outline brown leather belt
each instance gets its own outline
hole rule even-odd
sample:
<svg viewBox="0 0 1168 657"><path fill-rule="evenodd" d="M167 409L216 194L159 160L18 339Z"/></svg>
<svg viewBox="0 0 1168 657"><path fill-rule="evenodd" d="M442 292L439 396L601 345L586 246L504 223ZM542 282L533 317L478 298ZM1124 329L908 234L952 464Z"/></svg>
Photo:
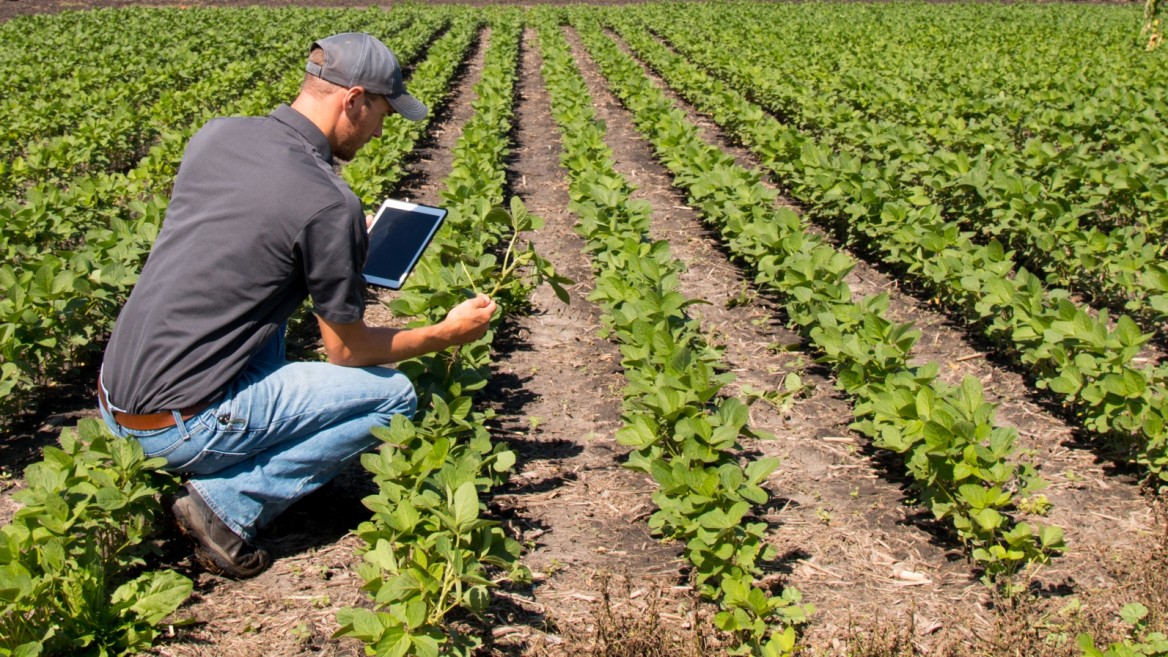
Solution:
<svg viewBox="0 0 1168 657"><path fill-rule="evenodd" d="M136 431L150 431L159 430L175 426L175 420L173 412L167 411L149 414L132 414L110 409L103 387L99 381L98 390L98 399L102 406L110 412L117 424L124 428ZM180 415L185 422L210 406L212 402L201 402L201 403L179 410Z"/></svg>

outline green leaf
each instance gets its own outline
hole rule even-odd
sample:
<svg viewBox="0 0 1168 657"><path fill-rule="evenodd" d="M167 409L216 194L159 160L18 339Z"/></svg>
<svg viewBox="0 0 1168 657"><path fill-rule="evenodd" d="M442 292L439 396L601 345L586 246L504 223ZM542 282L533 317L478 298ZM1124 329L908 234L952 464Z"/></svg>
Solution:
<svg viewBox="0 0 1168 657"><path fill-rule="evenodd" d="M420 627L427 620L427 605L422 599L415 599L407 602L398 608L403 610L402 611L407 627L411 630L415 630Z"/></svg>
<svg viewBox="0 0 1168 657"><path fill-rule="evenodd" d="M720 509L713 509L699 516L698 520L701 526L710 529L727 529L737 526L741 522L744 515L749 509L749 505L745 502L736 502L730 509L724 512Z"/></svg>
<svg viewBox="0 0 1168 657"><path fill-rule="evenodd" d="M1119 613L1121 618L1130 625L1137 625L1146 618L1149 612L1147 607L1139 603L1129 603L1123 607Z"/></svg>
<svg viewBox="0 0 1168 657"><path fill-rule="evenodd" d="M1077 636L1077 643L1080 649L1083 650L1083 657L1104 657L1103 653L1096 647L1093 637L1090 634L1082 633Z"/></svg>
<svg viewBox="0 0 1168 657"><path fill-rule="evenodd" d="M417 657L438 657L440 653L438 641L432 637L427 635L415 635L411 637L413 645L413 654Z"/></svg>
<svg viewBox="0 0 1168 657"><path fill-rule="evenodd" d="M188 598L193 590L193 581L174 571L149 572L117 588L111 598L111 604L116 612L128 610L151 625L156 625L173 612Z"/></svg>
<svg viewBox="0 0 1168 657"><path fill-rule="evenodd" d="M989 508L985 508L975 513L974 517L982 528L986 530L994 530L1001 526L1004 521L1004 517L999 513L993 509Z"/></svg>
<svg viewBox="0 0 1168 657"><path fill-rule="evenodd" d="M472 482L466 482L460 486L454 494L453 507L455 524L461 529L466 528L478 519L479 508L477 490Z"/></svg>
<svg viewBox="0 0 1168 657"><path fill-rule="evenodd" d="M745 470L747 481L752 484L757 484L764 480L779 467L781 460L776 457L765 457L754 461L748 464Z"/></svg>
<svg viewBox="0 0 1168 657"><path fill-rule="evenodd" d="M516 456L514 452L509 450L505 450L497 453L493 468L495 472L502 473L508 472L512 469L516 462Z"/></svg>
<svg viewBox="0 0 1168 657"><path fill-rule="evenodd" d="M17 646L12 653L12 657L37 657L42 654L44 646L40 641L27 643Z"/></svg>
<svg viewBox="0 0 1168 657"><path fill-rule="evenodd" d="M385 631L385 627L375 612L362 608L349 608L341 611L347 612L343 615L338 611L337 617L342 626L341 632L348 626L352 629L344 634L361 640L367 643L375 643L381 639Z"/></svg>

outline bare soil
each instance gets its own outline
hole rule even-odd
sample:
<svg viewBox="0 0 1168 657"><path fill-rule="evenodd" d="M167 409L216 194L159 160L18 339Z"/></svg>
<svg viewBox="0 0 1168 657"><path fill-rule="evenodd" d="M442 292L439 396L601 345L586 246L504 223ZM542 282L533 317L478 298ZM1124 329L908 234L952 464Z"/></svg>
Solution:
<svg viewBox="0 0 1168 657"><path fill-rule="evenodd" d="M1070 550L1051 565L1031 574L1029 594L1008 602L991 596L953 538L915 506L896 459L875 452L850 428L851 408L773 302L758 292L689 207L569 29L567 33L613 150L617 169L654 208L653 237L670 241L674 255L688 267L682 279L685 294L711 302L692 309L738 379L727 391L780 390L788 374L797 373L807 387L779 404L752 404L752 426L775 434L775 441L748 441L747 453L780 457L783 464L767 483L774 501L762 513L781 558L769 566L768 583L797 588L818 610L801 639L811 655L1071 655L1075 633L1084 629L1114 637L1116 609L1128 601L1165 602L1163 519L1136 486L1134 478L1096 451L1007 364L994 361L985 346L887 273L861 259L849 280L857 294L890 293L892 319L914 322L923 334L914 357L939 363L946 381L975 376L998 406L998 422L1018 429L1021 443L1052 485L1047 493L1055 506L1048 521L1066 528ZM622 378L618 348L598 336L600 312L587 298L595 282L568 210L567 175L559 166L560 137L552 118L533 33L526 33L522 50L508 188L547 223L532 239L537 250L574 281L571 304L564 305L546 288L535 293L530 314L510 320L497 339L497 365L483 402L495 409L494 437L509 444L519 457L514 476L489 501L490 512L527 548L523 560L537 575L533 587L499 591L480 629L487 640L483 654L528 655L719 654L709 609L694 599L678 545L662 544L647 531L653 482L620 466L626 451L613 437L620 424ZM237 583L202 572L189 558L184 542L164 528L165 565L195 578L196 594L178 615L194 622L174 629L154 655L361 655L358 641L332 639L337 608L368 604L355 571L359 541L349 532L369 515L359 501L373 489L358 465L287 512L261 538L277 558L272 568L254 579ZM10 520L22 470L65 427L96 414L91 397L92 368L82 368L20 429L0 439L0 523ZM410 173L396 194L434 204L451 161L450 151L469 116L490 32L482 32L445 105L436 109L429 136L411 156ZM0 0L0 20L27 13L145 4L126 0ZM682 102L707 139L750 167L758 162ZM369 3L268 1L250 4L366 7ZM395 321L384 307L373 302L367 319L382 325ZM150 4L236 6L235 0Z"/></svg>

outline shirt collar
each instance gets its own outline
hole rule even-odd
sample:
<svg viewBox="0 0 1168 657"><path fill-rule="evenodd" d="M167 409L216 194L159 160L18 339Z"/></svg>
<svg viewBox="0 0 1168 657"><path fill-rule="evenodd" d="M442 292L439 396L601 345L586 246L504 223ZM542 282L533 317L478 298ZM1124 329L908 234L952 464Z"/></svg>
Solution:
<svg viewBox="0 0 1168 657"><path fill-rule="evenodd" d="M321 154L325 161L331 165L333 161L331 147L324 133L310 120L298 111L287 104L280 104L269 116L288 126L298 133Z"/></svg>

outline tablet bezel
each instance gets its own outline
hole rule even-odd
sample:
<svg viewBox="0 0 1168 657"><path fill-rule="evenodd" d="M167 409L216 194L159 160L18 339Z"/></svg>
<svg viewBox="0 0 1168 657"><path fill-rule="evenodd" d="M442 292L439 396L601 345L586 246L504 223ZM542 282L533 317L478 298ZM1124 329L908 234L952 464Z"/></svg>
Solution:
<svg viewBox="0 0 1168 657"><path fill-rule="evenodd" d="M437 217L433 224L429 233L426 238L416 250L403 273L400 280L385 278L362 273L367 283L395 290L400 289L414 269L446 218L448 211L444 208L406 202L393 199L386 199L382 204L367 230L372 246L372 238L383 214L389 209L401 210L410 213L415 213ZM371 251L367 257L367 264L374 255Z"/></svg>

